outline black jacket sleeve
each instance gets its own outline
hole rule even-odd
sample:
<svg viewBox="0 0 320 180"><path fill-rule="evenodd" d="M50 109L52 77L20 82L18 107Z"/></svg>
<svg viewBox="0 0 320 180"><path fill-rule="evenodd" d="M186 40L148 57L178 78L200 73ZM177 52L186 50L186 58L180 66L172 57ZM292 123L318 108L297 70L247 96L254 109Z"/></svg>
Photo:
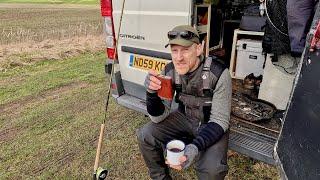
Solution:
<svg viewBox="0 0 320 180"><path fill-rule="evenodd" d="M199 151L205 150L207 148L211 146L221 139L221 138L224 134L224 131L222 127L218 124L214 122L210 122L206 124L204 128L200 130L198 136L193 140L192 144L196 145Z"/></svg>
<svg viewBox="0 0 320 180"><path fill-rule="evenodd" d="M146 98L147 112L152 116L159 116L163 114L165 110L165 107L160 97L158 97L157 93L151 93L147 91Z"/></svg>

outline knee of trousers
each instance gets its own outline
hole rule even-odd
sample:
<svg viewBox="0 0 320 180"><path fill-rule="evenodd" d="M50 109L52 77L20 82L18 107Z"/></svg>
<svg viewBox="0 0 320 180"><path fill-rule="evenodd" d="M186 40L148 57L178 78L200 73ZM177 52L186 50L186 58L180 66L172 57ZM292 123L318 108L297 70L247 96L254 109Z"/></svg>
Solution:
<svg viewBox="0 0 320 180"><path fill-rule="evenodd" d="M152 142L156 141L155 140L154 136L153 138L153 132L152 134L154 127L153 129L152 123L148 123L146 124L142 127L140 128L136 131L137 139L139 143L144 143L153 144Z"/></svg>
<svg viewBox="0 0 320 180"><path fill-rule="evenodd" d="M202 165L196 164L196 169L200 174L203 173L213 177L219 175L228 171L228 166L226 160L218 158L217 159L217 160L209 162L211 163L206 162L206 164L200 164Z"/></svg>
<svg viewBox="0 0 320 180"><path fill-rule="evenodd" d="M223 177L227 174L228 170L227 160L227 156L228 140L229 132L226 132L224 136L217 143L211 147L203 154L201 154L202 158L198 159L200 160L196 162L196 169L200 178L198 179L223 179Z"/></svg>
<svg viewBox="0 0 320 180"><path fill-rule="evenodd" d="M196 167L197 175L199 179L204 180L223 180L224 178L227 174L229 169L227 163L219 162L212 162L212 164L205 166L207 167L201 167L203 168Z"/></svg>

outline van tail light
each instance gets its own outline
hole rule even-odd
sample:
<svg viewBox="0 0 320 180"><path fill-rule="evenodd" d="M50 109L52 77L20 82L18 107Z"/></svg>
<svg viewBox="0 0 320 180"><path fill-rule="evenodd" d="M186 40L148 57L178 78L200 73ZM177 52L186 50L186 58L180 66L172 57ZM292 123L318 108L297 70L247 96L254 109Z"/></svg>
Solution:
<svg viewBox="0 0 320 180"><path fill-rule="evenodd" d="M312 52L316 50L314 49L319 49L320 47L320 22L319 20L315 30L314 35L311 41L310 50L308 50Z"/></svg>
<svg viewBox="0 0 320 180"><path fill-rule="evenodd" d="M116 83L112 83L111 85L111 89L116 90L117 88L117 87Z"/></svg>
<svg viewBox="0 0 320 180"><path fill-rule="evenodd" d="M106 35L106 46L107 46L106 50L106 54L109 60L115 60L117 57L115 47L116 49L116 41L114 27L112 11L112 0L100 0L101 6L101 14L104 18L104 28Z"/></svg>
<svg viewBox="0 0 320 180"><path fill-rule="evenodd" d="M101 15L104 16L112 16L112 0L100 0L101 10Z"/></svg>
<svg viewBox="0 0 320 180"><path fill-rule="evenodd" d="M116 59L115 56L115 48L107 48L107 53L106 54L108 58L113 60Z"/></svg>

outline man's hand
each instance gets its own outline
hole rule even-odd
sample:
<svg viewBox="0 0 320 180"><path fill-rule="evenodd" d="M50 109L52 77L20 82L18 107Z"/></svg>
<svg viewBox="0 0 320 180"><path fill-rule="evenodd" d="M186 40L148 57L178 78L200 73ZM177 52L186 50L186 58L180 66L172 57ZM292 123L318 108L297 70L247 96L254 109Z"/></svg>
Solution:
<svg viewBox="0 0 320 180"><path fill-rule="evenodd" d="M148 75L146 77L144 84L146 88L150 93L154 93L161 88L161 81L157 78L155 77L160 74L158 73L154 70L149 70Z"/></svg>
<svg viewBox="0 0 320 180"><path fill-rule="evenodd" d="M166 162L165 163L170 167L177 170L182 170L183 169L183 165L186 160L187 162L187 158L184 154L184 156L182 156L179 158L180 164L181 165L171 165L166 159Z"/></svg>
<svg viewBox="0 0 320 180"><path fill-rule="evenodd" d="M183 156L179 158L180 164L181 165L172 165L167 162L169 161L166 161L166 164L170 165L168 166L170 167L177 170L180 170L188 168L193 162L195 158L198 154L198 148L193 144L188 144L185 149L185 151L184 156Z"/></svg>

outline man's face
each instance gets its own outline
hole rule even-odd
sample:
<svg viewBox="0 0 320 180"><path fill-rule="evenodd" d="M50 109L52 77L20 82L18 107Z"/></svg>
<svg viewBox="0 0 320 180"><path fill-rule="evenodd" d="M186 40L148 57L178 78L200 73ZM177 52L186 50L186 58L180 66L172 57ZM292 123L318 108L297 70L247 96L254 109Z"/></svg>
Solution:
<svg viewBox="0 0 320 180"><path fill-rule="evenodd" d="M195 70L198 66L200 61L198 57L200 56L202 52L202 48L201 44L193 44L192 46L186 47L178 45L171 45L171 51L172 59L174 66L178 73L178 74L183 75L187 73L187 72L191 72Z"/></svg>

